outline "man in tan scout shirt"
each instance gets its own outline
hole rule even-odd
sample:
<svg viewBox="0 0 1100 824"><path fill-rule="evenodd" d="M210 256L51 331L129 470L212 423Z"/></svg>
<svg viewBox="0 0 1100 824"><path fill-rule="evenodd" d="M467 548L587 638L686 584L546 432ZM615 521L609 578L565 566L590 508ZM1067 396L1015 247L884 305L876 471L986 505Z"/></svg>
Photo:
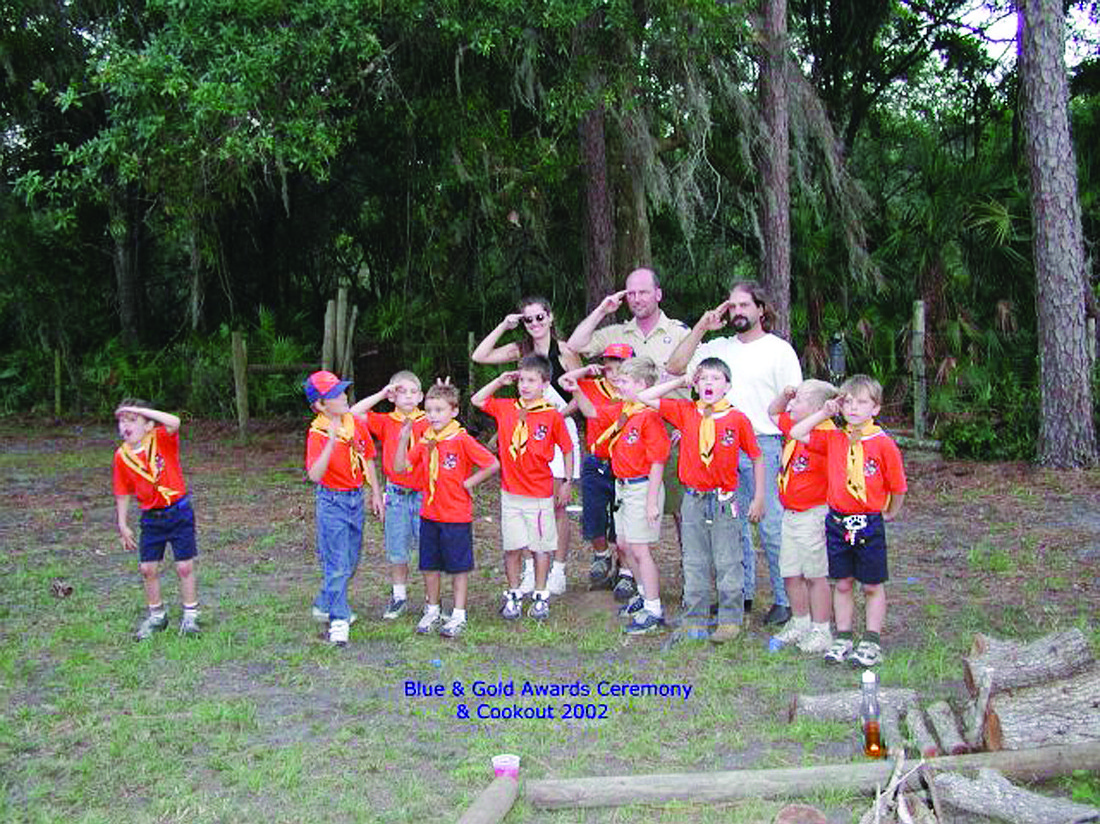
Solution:
<svg viewBox="0 0 1100 824"><path fill-rule="evenodd" d="M625 289L605 297L600 303L576 328L566 344L568 348L590 359L600 356L609 345L618 343L632 346L635 356L649 356L656 364L662 381L667 375L666 367L669 357L691 330L684 323L669 318L659 307L662 296L658 274L650 268L637 268L626 277ZM682 494L676 474L676 451L666 464L665 480L666 494L665 511L673 514L679 535L679 511ZM612 583L612 555L595 554L590 572L590 585L594 588L601 588ZM633 579L625 574L614 587L617 600L628 601L636 591ZM619 310L625 300L632 317L628 322L599 326L605 319ZM674 440L673 449L678 448Z"/></svg>

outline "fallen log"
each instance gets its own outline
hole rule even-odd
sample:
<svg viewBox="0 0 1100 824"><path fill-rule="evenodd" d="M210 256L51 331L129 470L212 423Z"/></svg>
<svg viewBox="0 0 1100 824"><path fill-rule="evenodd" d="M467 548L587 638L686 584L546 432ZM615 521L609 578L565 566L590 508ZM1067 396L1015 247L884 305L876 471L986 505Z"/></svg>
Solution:
<svg viewBox="0 0 1100 824"><path fill-rule="evenodd" d="M927 709L927 716L934 730L940 745L941 752L952 755L958 755L968 752L970 749L962 737L952 710L946 701L939 701L930 705Z"/></svg>
<svg viewBox="0 0 1100 824"><path fill-rule="evenodd" d="M940 750L936 740L926 725L923 712L915 700L906 709L905 719L912 744L922 758L933 758L940 754Z"/></svg>
<svg viewBox="0 0 1100 824"><path fill-rule="evenodd" d="M970 715L966 735L966 741L972 750L982 749L983 744L985 723L989 702L992 696L992 678L989 671L984 671L981 677L978 694L973 705L970 710Z"/></svg>
<svg viewBox="0 0 1100 824"><path fill-rule="evenodd" d="M993 695L990 699L986 716L984 739L988 750L1019 750L1061 744L1100 742L1100 670L1093 670L1054 683Z"/></svg>
<svg viewBox="0 0 1100 824"><path fill-rule="evenodd" d="M975 635L970 652L963 660L964 679L972 697L979 694L983 672L989 673L991 693L995 694L1007 690L1046 683L1072 676L1091 667L1095 661L1088 639L1079 629L1073 628L1048 635L1029 643L998 639L980 634Z"/></svg>
<svg viewBox="0 0 1100 824"><path fill-rule="evenodd" d="M503 821L511 809L518 795L519 789L518 781L513 777L502 776L494 779L479 795L458 821L458 824L498 824Z"/></svg>
<svg viewBox="0 0 1100 824"><path fill-rule="evenodd" d="M1016 824L1067 824L1074 822L1100 821L1100 809L1063 799L1047 797L1015 786L996 770L981 769L975 781L953 773L940 773L933 780L941 801L951 807Z"/></svg>
<svg viewBox="0 0 1100 824"><path fill-rule="evenodd" d="M663 804L679 800L700 803L719 803L745 798L797 797L826 789L867 791L886 783L894 767L890 762L878 761L804 767L683 774L662 774L627 776L606 776L572 779L527 781L524 795L532 805L543 808L560 808L618 806L632 804ZM1041 780L1070 774L1075 770L1100 770L1100 743L1090 743L1011 752L981 753L935 758L928 765L941 770L993 768L1020 780Z"/></svg>
<svg viewBox="0 0 1100 824"><path fill-rule="evenodd" d="M807 717L815 720L832 721L855 721L860 715L861 693L858 689L819 695L796 695L792 701L788 713L788 720L793 722L796 718ZM883 688L878 691L880 708L893 707L898 713L909 704L915 702L917 697L915 690L904 688Z"/></svg>
<svg viewBox="0 0 1100 824"><path fill-rule="evenodd" d="M892 705L888 705L880 708L880 732L881 740L889 756L900 751L904 751L905 743L900 730L900 709Z"/></svg>

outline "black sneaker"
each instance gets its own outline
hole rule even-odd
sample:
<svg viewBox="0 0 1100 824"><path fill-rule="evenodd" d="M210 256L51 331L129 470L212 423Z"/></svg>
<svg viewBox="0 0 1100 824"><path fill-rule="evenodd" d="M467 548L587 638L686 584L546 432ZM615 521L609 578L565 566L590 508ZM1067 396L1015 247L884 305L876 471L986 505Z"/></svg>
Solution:
<svg viewBox="0 0 1100 824"><path fill-rule="evenodd" d="M792 617L791 607L779 604L774 604L770 609L764 620L764 624L780 625L784 624Z"/></svg>
<svg viewBox="0 0 1100 824"><path fill-rule="evenodd" d="M614 587L613 592L614 599L620 603L626 603L639 593L634 577L621 575Z"/></svg>
<svg viewBox="0 0 1100 824"><path fill-rule="evenodd" d="M589 572L589 590L613 589L614 581L614 562L611 554L594 554Z"/></svg>

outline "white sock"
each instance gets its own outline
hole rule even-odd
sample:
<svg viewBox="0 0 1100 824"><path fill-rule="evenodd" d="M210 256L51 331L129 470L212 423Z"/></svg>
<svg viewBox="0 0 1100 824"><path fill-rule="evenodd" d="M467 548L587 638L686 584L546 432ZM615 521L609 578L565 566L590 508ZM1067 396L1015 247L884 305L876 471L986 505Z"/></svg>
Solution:
<svg viewBox="0 0 1100 824"><path fill-rule="evenodd" d="M466 619L466 610L464 609L453 608L451 615L451 621L456 622L464 622Z"/></svg>
<svg viewBox="0 0 1100 824"><path fill-rule="evenodd" d="M830 621L819 623L812 623L811 627L813 630L822 631L828 633L830 629Z"/></svg>
<svg viewBox="0 0 1100 824"><path fill-rule="evenodd" d="M645 588L642 583L638 582L637 587L639 596L645 599Z"/></svg>
<svg viewBox="0 0 1100 824"><path fill-rule="evenodd" d="M620 568L619 572L620 576L633 579L634 577L632 571L626 568Z"/></svg>
<svg viewBox="0 0 1100 824"><path fill-rule="evenodd" d="M809 629L811 625L811 619L809 614L801 616L794 615L790 620L795 627L805 629Z"/></svg>
<svg viewBox="0 0 1100 824"><path fill-rule="evenodd" d="M407 597L407 585L401 584L393 584L393 597L397 600L405 600Z"/></svg>
<svg viewBox="0 0 1100 824"><path fill-rule="evenodd" d="M435 615L440 613L440 604L436 604L426 603L425 608L425 615Z"/></svg>
<svg viewBox="0 0 1100 824"><path fill-rule="evenodd" d="M645 610L656 617L663 617L663 611L660 598L655 599L648 599L644 600L643 605Z"/></svg>
<svg viewBox="0 0 1100 824"><path fill-rule="evenodd" d="M552 572L557 572L564 573L565 566L565 562L555 560L552 564Z"/></svg>

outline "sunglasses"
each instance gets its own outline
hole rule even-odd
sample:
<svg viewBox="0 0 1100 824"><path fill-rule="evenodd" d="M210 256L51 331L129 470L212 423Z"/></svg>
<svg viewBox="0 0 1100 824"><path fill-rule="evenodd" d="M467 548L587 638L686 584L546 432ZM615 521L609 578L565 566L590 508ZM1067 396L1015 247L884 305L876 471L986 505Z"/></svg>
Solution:
<svg viewBox="0 0 1100 824"><path fill-rule="evenodd" d="M542 323L549 317L543 313L539 313L531 316L524 315L522 319L524 324L529 325L533 323Z"/></svg>

